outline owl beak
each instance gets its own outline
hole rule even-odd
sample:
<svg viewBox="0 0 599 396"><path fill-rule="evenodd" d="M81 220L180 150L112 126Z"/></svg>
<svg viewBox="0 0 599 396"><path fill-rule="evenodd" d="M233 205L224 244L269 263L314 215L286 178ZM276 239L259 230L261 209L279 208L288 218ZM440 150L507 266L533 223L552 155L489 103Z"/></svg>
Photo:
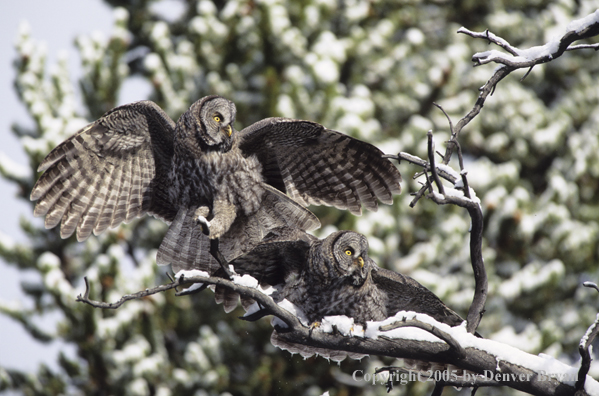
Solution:
<svg viewBox="0 0 599 396"><path fill-rule="evenodd" d="M362 257L358 257L355 261L354 259L354 264L358 266L359 268L363 268L364 266L364 259Z"/></svg>
<svg viewBox="0 0 599 396"><path fill-rule="evenodd" d="M352 270L351 281L354 286L362 286L364 283L368 275L365 271L364 266L364 259L361 257L359 257L355 259L354 258L353 263L355 266L354 272Z"/></svg>
<svg viewBox="0 0 599 396"><path fill-rule="evenodd" d="M225 129L225 133L226 132L228 137L230 137L232 134L232 127L229 125L227 125Z"/></svg>

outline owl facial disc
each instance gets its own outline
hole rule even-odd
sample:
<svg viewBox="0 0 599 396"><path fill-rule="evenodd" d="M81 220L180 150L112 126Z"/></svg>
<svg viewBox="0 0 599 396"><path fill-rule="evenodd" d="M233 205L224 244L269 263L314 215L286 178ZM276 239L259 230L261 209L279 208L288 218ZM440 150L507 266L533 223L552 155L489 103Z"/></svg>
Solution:
<svg viewBox="0 0 599 396"><path fill-rule="evenodd" d="M210 148L218 148L225 153L230 150L235 139L233 125L235 120L236 110L234 103L224 98L216 96L211 96L205 98L199 102L197 118L197 122L200 142L201 140Z"/></svg>

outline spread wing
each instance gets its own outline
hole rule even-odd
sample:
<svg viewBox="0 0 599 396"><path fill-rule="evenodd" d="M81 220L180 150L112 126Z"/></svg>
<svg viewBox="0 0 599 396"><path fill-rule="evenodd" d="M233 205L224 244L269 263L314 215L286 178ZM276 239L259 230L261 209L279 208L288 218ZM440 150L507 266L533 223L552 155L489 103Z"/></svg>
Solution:
<svg viewBox="0 0 599 396"><path fill-rule="evenodd" d="M460 325L464 320L456 313L444 304L436 295L413 279L407 276L380 267L372 273L374 281L378 288L387 294L387 312L388 316L392 316L396 313L403 310L426 314L438 321L453 326Z"/></svg>
<svg viewBox="0 0 599 396"><path fill-rule="evenodd" d="M61 223L61 237L66 238L76 231L78 241L86 240L92 233L97 235L107 229L149 213L168 222L174 219L176 211L169 202L166 180L173 153L174 122L152 101L140 101L112 109L101 118L83 129L51 151L37 169L43 173L33 188L30 199L38 202L34 210L34 216L45 216L45 227L51 228Z"/></svg>
<svg viewBox="0 0 599 396"><path fill-rule="evenodd" d="M392 195L401 193L401 176L398 170L388 159L382 158L383 153L376 147L336 131L330 130L317 123L283 118L267 118L244 129L239 133L240 139L239 147L246 156L256 155L263 166L263 175L267 183L288 194L296 200L306 206L310 204L334 206L341 209L348 209L355 214L361 214L361 205L374 212L378 207L378 199L387 204L392 204L393 200Z"/></svg>

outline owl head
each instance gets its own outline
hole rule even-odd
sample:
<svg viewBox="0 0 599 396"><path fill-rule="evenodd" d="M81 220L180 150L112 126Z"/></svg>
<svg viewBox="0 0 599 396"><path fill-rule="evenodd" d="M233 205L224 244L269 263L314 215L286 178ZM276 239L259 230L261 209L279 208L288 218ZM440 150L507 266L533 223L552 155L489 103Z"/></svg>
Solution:
<svg viewBox="0 0 599 396"><path fill-rule="evenodd" d="M369 276L371 271L376 269L376 265L368 256L368 242L365 236L352 231L338 231L325 238L321 247L328 273L334 277L357 287L362 286Z"/></svg>
<svg viewBox="0 0 599 396"><path fill-rule="evenodd" d="M235 131L233 127L236 114L236 108L234 103L220 96L207 96L195 102L186 113L182 116L180 121L185 123L185 130L192 134L191 138L197 141L202 151L219 150L217 151L226 152L230 150L233 144L235 136Z"/></svg>

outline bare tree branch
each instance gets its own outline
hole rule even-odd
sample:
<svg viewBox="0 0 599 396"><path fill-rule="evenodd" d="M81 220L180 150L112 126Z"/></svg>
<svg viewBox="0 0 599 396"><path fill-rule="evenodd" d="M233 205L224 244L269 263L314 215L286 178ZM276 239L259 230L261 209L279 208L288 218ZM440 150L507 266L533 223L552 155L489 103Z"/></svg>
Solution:
<svg viewBox="0 0 599 396"><path fill-rule="evenodd" d="M580 341L578 349L582 359L580 369L578 373L578 378L575 385L576 391L579 392L583 390L588 372L589 371L592 359L589 350L590 346L599 332L599 314L598 314L594 323L590 326L585 334ZM583 286L593 288L599 291L599 287L595 283L589 282L584 282Z"/></svg>
<svg viewBox="0 0 599 396"><path fill-rule="evenodd" d="M475 293L467 317L468 331L474 334L484 313L484 308L486 301L488 285L486 272L482 255L483 217L479 202L470 197L470 191L462 159L460 162L461 171L460 176L465 189L463 196L454 189L444 189L438 175L454 184L459 180L450 171L446 165L442 168L435 166L434 159L434 144L431 130L427 134L428 142L428 157L430 162L425 161L413 155L405 153L400 153L395 156L386 154L385 158L394 158L399 161L404 160L423 167L425 171L430 171L439 190L439 194L432 192L427 196L439 205L452 204L465 208L471 217L470 246L471 262L475 277ZM428 184L419 190L413 203L423 195L428 186ZM451 144L459 148L456 134L452 132ZM460 159L462 150L458 150ZM451 127L452 121L448 118Z"/></svg>
<svg viewBox="0 0 599 396"><path fill-rule="evenodd" d="M181 282L178 280L172 283L165 285L161 285L151 289L146 289L137 293L124 295L115 303L106 303L89 299L90 287L87 277L84 278L86 289L83 295L79 294L76 298L76 301L88 304L95 308L114 309L118 308L127 301L137 299L139 299L171 289L181 285Z"/></svg>
<svg viewBox="0 0 599 396"><path fill-rule="evenodd" d="M389 331L397 328L406 327L414 327L422 329L434 335L444 341L453 349L455 354L457 358L461 358L465 355L465 351L461 346L451 335L428 323L423 322L416 319L411 319L403 318L403 320L395 322L391 324L382 326L380 327L380 331Z"/></svg>
<svg viewBox="0 0 599 396"><path fill-rule="evenodd" d="M521 362L539 361L537 366L543 367L543 358L531 355L506 345L502 346L501 350L514 350L508 356L498 355L491 351L497 350L497 342L478 338L465 332L459 328L451 328L445 324L429 325L432 334L439 334L446 339L435 342L396 337L379 336L374 338L359 335L353 336L343 336L338 333L333 334L304 326L295 315L276 304L272 298L259 289L238 284L235 275L233 281L221 278L196 276L179 277L174 283L162 285L123 297L124 301L143 297L190 283L221 285L240 294L254 299L262 307L283 321L286 327L279 328L278 337L289 343L308 345L312 347L363 354L368 354L420 360L453 365L461 369L479 374L475 383L479 386L485 386L485 379L495 381L499 385L509 387L536 395L571 395L574 391L574 387L568 384L566 379L561 381L535 369L524 366ZM86 281L86 293L77 300L100 308L115 308L115 304L100 303L89 299L89 285ZM410 327L428 327L415 321ZM459 344L462 353L456 353L456 347L452 343ZM593 386L599 386L590 376L585 382L594 382ZM472 386L465 382L455 382L459 386ZM390 327L383 327L378 331L390 331ZM454 382L445 381L446 386L454 386ZM583 389L580 394L584 395L589 394ZM513 359L507 359L512 353Z"/></svg>
<svg viewBox="0 0 599 396"><path fill-rule="evenodd" d="M456 32L466 34L475 38L479 38L487 40L506 50L509 53L493 50L475 54L472 59L476 66L493 62L502 64L480 90L480 94L470 112L459 121L452 132L451 141L456 141L462 129L479 114L487 97L492 94L497 84L514 70L525 68L529 69L524 78L528 75L534 66L554 60L568 50L592 49L599 50L599 44L585 44L570 46L573 42L599 35L599 10L589 16L573 22L568 25L566 32L560 40L550 42L544 45L522 50L511 45L504 39L488 31L482 32L474 32L462 27ZM443 163L448 164L455 147L448 144L444 157Z"/></svg>

